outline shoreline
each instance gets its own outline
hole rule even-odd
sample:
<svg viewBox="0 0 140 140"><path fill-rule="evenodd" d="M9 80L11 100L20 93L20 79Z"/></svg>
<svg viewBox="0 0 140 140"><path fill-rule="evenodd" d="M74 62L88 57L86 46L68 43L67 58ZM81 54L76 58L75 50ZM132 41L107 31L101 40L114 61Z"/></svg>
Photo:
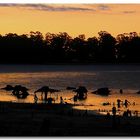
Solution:
<svg viewBox="0 0 140 140"><path fill-rule="evenodd" d="M64 62L60 63L62 62L59 63L55 62L57 63L53 62L55 63L41 63L43 64L39 63L0 63L0 65L7 65L11 66L15 65L19 66L20 65L35 66L33 65L37 66L35 65L45 66L50 65L50 66L54 65L61 66L62 65L63 66L67 65L65 66L69 65L71 66L80 65L78 66L83 65L140 65L140 61L139 63L108 63L110 62L106 63L108 62L103 63L105 62L97 63L89 63L91 62L87 63L78 63L80 62L76 63L73 62L69 63L62 63Z"/></svg>
<svg viewBox="0 0 140 140"><path fill-rule="evenodd" d="M69 72L76 71L104 71L108 70L117 71L117 70L124 71L122 70L129 71L140 71L140 63L129 63L119 64L107 63L103 63L95 64L97 63L87 64L83 64L85 63L79 64L81 63L76 64L70 63L71 64L65 63L49 63L47 64L0 64L0 73L27 73L44 72L56 72L56 71L60 72L65 71Z"/></svg>
<svg viewBox="0 0 140 140"><path fill-rule="evenodd" d="M140 136L140 117L126 117L116 116L114 121L113 115L108 117L105 115L86 114L86 112L73 109L71 104L51 104L53 105L43 104L21 103L0 102L0 125L1 123L0 132L0 136Z"/></svg>

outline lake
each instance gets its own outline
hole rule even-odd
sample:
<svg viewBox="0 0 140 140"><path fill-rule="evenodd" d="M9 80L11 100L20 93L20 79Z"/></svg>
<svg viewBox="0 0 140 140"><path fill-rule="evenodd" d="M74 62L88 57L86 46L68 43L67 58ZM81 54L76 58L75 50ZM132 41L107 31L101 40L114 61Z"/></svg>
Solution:
<svg viewBox="0 0 140 140"><path fill-rule="evenodd" d="M53 96L56 100L56 102L60 102L59 99L61 95L65 101L69 103L73 103L72 99L74 92L66 90L66 87L69 86L77 87L81 85L86 87L88 90L88 97L86 100L77 102L80 106L75 107L79 109L96 110L101 109L101 113L107 112L112 109L112 105L114 102L116 105L116 100L119 99L123 100L128 99L131 103L135 102L135 105L130 105L129 108L134 111L136 110L140 111L140 95L135 93L140 90L140 65L0 65L0 88L4 87L8 84L14 85L19 84L23 85L30 89L29 91L30 95L25 100L19 99L11 95L11 92L0 90L0 101L25 102L29 102L33 103L34 101L33 97L34 91L43 86L48 86L52 88L59 89L62 91L59 93L55 93L48 96ZM105 97L93 94L90 92L102 87L109 87L111 90L111 95ZM112 104L107 107L101 104L105 102L109 102ZM127 109L123 105L119 110L123 111ZM125 92L122 94L118 93L121 88ZM40 100L39 92L37 95ZM38 101L41 102L41 100Z"/></svg>

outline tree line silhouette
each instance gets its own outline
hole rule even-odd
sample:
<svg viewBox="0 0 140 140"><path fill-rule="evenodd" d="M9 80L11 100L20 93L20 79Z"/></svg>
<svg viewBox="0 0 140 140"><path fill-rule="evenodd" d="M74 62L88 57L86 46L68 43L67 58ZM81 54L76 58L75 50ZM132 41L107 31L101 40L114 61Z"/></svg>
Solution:
<svg viewBox="0 0 140 140"><path fill-rule="evenodd" d="M98 33L99 37L90 37L86 39L84 33L74 38L70 36L65 32L61 32L57 34L47 33L44 37L41 32L38 31L34 32L32 31L28 34L24 34L20 35L13 33L9 33L5 35L0 35L0 63L8 63L12 64L15 63L24 64L22 63L29 64L37 64L60 63L140 63L140 35L137 34L139 33L133 32L120 34L114 37L109 33L105 31L101 31Z"/></svg>

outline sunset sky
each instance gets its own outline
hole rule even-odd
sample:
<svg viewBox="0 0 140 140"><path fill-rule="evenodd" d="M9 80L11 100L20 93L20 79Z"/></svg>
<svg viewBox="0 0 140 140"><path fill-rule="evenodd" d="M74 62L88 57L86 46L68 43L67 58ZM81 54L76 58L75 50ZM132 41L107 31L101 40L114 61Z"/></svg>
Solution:
<svg viewBox="0 0 140 140"><path fill-rule="evenodd" d="M139 33L140 31L140 4L50 4L12 4L0 4L0 34L5 34L10 32L19 34L28 33L31 31L39 31L45 34L46 32L57 33L62 32L66 32L70 35L75 37L80 34L84 34L88 37L97 36L98 32L102 30L107 31L115 36L120 33L135 31Z"/></svg>

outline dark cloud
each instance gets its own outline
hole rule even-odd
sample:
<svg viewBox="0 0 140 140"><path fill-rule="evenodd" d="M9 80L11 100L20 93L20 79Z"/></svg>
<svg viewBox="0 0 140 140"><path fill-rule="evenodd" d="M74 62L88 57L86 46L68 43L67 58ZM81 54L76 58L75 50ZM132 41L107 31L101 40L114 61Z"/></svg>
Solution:
<svg viewBox="0 0 140 140"><path fill-rule="evenodd" d="M124 14L131 14L136 13L136 11L123 11Z"/></svg>
<svg viewBox="0 0 140 140"><path fill-rule="evenodd" d="M52 6L54 5L40 4L0 4L0 7L25 7L29 9L35 10L50 11L96 11L94 9L90 8L83 7L85 8L80 7L76 6L78 7L70 6L63 6L65 5L61 6L55 6L57 5Z"/></svg>
<svg viewBox="0 0 140 140"><path fill-rule="evenodd" d="M100 10L105 10L103 11L110 10L110 7L107 5L99 5L98 8Z"/></svg>
<svg viewBox="0 0 140 140"><path fill-rule="evenodd" d="M0 7L13 7L19 5L17 4L12 4L8 3L10 4L4 3L0 3Z"/></svg>
<svg viewBox="0 0 140 140"><path fill-rule="evenodd" d="M53 6L40 4L35 5L37 4L33 4L31 5L25 5L27 6L38 10L49 11L93 11L93 9L87 8L75 7L61 6Z"/></svg>

